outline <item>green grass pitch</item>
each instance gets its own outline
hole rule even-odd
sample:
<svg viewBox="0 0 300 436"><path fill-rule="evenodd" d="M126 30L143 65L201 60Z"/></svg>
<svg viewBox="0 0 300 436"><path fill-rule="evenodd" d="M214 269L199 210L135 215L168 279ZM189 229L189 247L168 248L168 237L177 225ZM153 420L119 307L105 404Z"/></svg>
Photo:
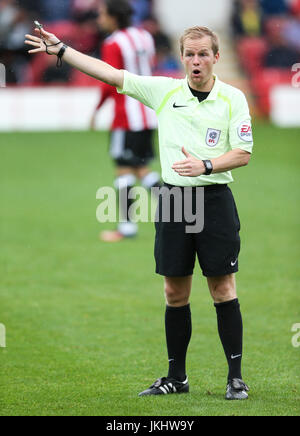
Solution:
<svg viewBox="0 0 300 436"><path fill-rule="evenodd" d="M227 366L218 336L215 311L204 280L196 267L191 303L193 320L193 333L187 361L191 390L190 395L137 398L138 392L149 386L158 377L166 375L167 365L164 330L164 302L162 278L154 274L153 244L154 240L154 227L152 223L140 225L139 238L108 246L97 239L100 230L114 225L100 225L96 220L96 192L99 187L113 185L113 167L107 152L108 134L92 132L0 134L0 225L0 285L1 289L0 322L6 326L8 347L0 349L0 415L69 415L148 416L259 415L300 415L300 349L292 346L292 326L300 321L299 217L300 213L299 191L300 129L283 130L261 122L254 125L255 150L250 166L234 171L236 183L232 185L242 222L242 250L237 278L239 295L244 318L245 338L243 372L245 380L252 388L248 402L224 402Z"/></svg>

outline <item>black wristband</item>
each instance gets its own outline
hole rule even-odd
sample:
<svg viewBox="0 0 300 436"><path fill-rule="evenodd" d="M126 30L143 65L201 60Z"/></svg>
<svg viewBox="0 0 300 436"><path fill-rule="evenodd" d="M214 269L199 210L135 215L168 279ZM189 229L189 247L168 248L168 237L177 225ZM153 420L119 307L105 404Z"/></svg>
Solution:
<svg viewBox="0 0 300 436"><path fill-rule="evenodd" d="M209 160L203 160L203 161L206 171L204 174L205 175L211 175L211 174L213 170L213 166L211 161Z"/></svg>
<svg viewBox="0 0 300 436"><path fill-rule="evenodd" d="M62 48L60 50L57 55L57 68L61 68L62 66L62 58L65 52L68 47L66 44L63 44Z"/></svg>

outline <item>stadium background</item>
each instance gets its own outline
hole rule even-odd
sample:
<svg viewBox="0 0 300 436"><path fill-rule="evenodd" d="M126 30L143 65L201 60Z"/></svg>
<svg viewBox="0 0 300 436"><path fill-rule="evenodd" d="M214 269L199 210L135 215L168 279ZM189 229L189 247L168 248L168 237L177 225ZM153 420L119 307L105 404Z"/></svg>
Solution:
<svg viewBox="0 0 300 436"><path fill-rule="evenodd" d="M0 321L6 328L6 348L0 348L0 415L102 415L106 416L273 415L300 415L299 349L292 345L292 327L300 321L299 272L299 203L300 77L300 2L296 0L212 0L208 3L194 0L133 1L135 9L135 24L147 28L154 36L158 53L155 74L183 77L178 60L178 38L184 28L198 24L214 28L221 37L221 61L216 70L221 79L241 88L247 94L254 119L255 151L249 167L234 172L237 183L232 185L241 215L243 247L238 285L245 321L244 379L253 387L252 399L242 404L224 404L224 357L217 337L215 316L205 283L198 272L195 276L192 299L194 332L190 348L188 365L192 391L189 396L141 400L136 397L140 389L165 372L167 356L161 355L164 343L162 323L164 308L161 278L154 275L153 246L154 224L141 224L139 238L116 245L104 245L97 238L102 227L95 218L97 188L113 184L113 167L107 152L108 134L112 111L110 101L99 113L96 131L89 131L89 122L99 95L97 82L67 67L57 71L54 57L43 56L29 57L23 42L25 33L31 33L33 19L37 19L67 43L88 54L98 56L103 36L95 24L95 0L0 0L0 63L5 66L6 76L1 78L0 101L0 205L0 282L1 290ZM159 161L154 161L153 167L159 170Z"/></svg>

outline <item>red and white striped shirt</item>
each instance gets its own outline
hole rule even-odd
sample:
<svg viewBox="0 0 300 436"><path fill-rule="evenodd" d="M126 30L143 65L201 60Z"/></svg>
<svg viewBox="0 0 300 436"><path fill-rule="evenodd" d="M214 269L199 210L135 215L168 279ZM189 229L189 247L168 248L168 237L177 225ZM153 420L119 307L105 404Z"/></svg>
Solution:
<svg viewBox="0 0 300 436"><path fill-rule="evenodd" d="M102 46L102 52L101 59L105 62L118 69L123 69L135 74L146 76L152 75L152 67L154 62L155 52L154 42L152 36L145 30L133 27L129 27L115 32L105 40ZM121 129L132 131L140 131L150 129L155 129L157 126L157 119L154 111L131 97L124 95L118 94L115 88L107 84L101 83L101 97L97 108L98 110L108 97L113 97L115 104L115 114L112 126L112 130Z"/></svg>

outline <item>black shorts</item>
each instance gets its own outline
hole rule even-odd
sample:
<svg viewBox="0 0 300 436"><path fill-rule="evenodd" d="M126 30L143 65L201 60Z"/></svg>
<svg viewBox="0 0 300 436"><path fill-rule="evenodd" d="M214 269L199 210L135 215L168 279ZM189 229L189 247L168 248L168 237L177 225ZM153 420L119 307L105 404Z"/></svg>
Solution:
<svg viewBox="0 0 300 436"><path fill-rule="evenodd" d="M240 250L240 222L235 202L230 188L226 185L212 185L204 188L204 229L198 233L186 233L186 226L191 224L184 219L180 222L175 222L174 215L171 201L171 217L170 222L163 222L161 215L156 223L155 254L156 266L156 273L168 277L180 277L192 275L197 257L204 276L211 277L231 274L238 271L238 258ZM195 208L195 196L200 195L199 188L192 188L193 206ZM163 195L159 196L159 209L163 204ZM163 185L170 190L171 185Z"/></svg>
<svg viewBox="0 0 300 436"><path fill-rule="evenodd" d="M140 167L147 166L154 157L153 144L153 130L146 130L137 132L121 130L119 129L111 132L110 153L115 162L119 166Z"/></svg>

